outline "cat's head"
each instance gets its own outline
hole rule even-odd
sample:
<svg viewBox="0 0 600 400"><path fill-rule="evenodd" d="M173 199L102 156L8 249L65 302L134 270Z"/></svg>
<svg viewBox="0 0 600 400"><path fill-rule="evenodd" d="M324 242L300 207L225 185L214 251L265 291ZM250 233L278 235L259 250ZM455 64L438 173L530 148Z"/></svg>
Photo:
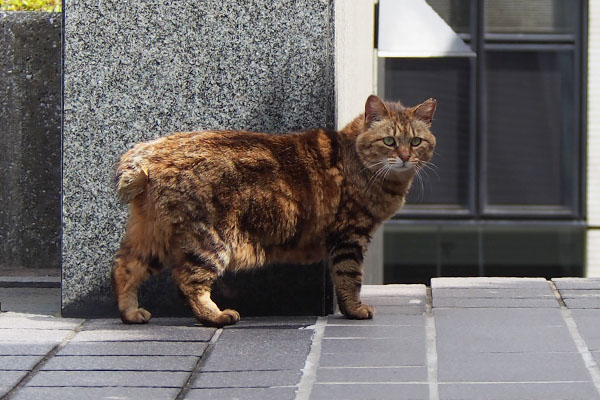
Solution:
<svg viewBox="0 0 600 400"><path fill-rule="evenodd" d="M432 158L436 142L435 136L431 133L430 128L436 107L436 100L431 98L414 107L405 107L398 103L384 103L376 96L372 95L366 100L364 119L364 131L360 133L356 140L356 148L359 156L364 166L374 172L381 170L388 173L404 173L417 170Z"/></svg>

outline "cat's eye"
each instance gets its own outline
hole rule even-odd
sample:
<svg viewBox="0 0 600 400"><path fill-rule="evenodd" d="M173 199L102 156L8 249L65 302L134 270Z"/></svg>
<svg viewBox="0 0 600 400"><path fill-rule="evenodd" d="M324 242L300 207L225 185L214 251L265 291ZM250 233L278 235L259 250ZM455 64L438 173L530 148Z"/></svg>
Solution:
<svg viewBox="0 0 600 400"><path fill-rule="evenodd" d="M417 146L421 144L422 140L420 137L412 137L410 141L411 146Z"/></svg>
<svg viewBox="0 0 600 400"><path fill-rule="evenodd" d="M388 146L392 146L396 143L394 137L390 136L383 138L383 143Z"/></svg>

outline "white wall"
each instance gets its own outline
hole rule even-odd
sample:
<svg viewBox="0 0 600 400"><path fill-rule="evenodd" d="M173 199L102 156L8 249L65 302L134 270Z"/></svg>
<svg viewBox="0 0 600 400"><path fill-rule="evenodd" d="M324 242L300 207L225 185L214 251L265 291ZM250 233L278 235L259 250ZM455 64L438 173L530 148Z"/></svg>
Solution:
<svg viewBox="0 0 600 400"><path fill-rule="evenodd" d="M587 237L587 276L600 276L600 2L589 0L588 72L588 140L587 145L588 149L587 164L587 218L589 227Z"/></svg>
<svg viewBox="0 0 600 400"><path fill-rule="evenodd" d="M373 48L374 36L374 0L335 0L335 37L336 53L335 74L336 96L336 121L338 130L364 111L364 105L368 96L374 92L374 52ZM383 234L381 229L373 239L364 263L364 272L363 283L368 284L374 284L383 283Z"/></svg>

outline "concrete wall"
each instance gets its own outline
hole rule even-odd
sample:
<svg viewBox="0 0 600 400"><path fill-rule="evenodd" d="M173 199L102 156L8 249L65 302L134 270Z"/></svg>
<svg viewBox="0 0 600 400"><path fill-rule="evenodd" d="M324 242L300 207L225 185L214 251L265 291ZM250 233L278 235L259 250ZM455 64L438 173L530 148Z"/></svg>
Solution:
<svg viewBox="0 0 600 400"><path fill-rule="evenodd" d="M122 153L137 142L152 139L175 131L226 128L276 132L319 127L334 128L334 8L332 0L254 0L250 1L218 0L171 2L99 2L88 0L66 0L65 7L63 173L63 315L117 315L109 279L112 259L123 233L127 209L117 201L113 179L114 165ZM279 307L272 313L324 313L330 309L331 300L326 268L320 265L313 267L280 267L251 276L240 275L222 280L221 304L238 297L245 305L257 299L257 307L241 313L247 315L268 304ZM183 308L171 283L162 284L169 277L163 276L144 287L142 302L152 311L173 315Z"/></svg>
<svg viewBox="0 0 600 400"><path fill-rule="evenodd" d="M588 223L587 244L587 276L594 277L600 277L600 3L589 1L588 70L588 116L587 129L588 133L587 142L587 219Z"/></svg>
<svg viewBox="0 0 600 400"><path fill-rule="evenodd" d="M41 268L60 268L61 168L61 30L62 14L31 12L0 12L0 136L0 248L0 269Z"/></svg>

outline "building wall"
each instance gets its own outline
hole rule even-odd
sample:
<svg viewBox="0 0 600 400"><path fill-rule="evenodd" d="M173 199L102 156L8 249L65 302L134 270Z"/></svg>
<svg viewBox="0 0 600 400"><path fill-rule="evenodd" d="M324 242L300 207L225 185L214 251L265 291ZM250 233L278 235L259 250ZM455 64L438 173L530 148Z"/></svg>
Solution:
<svg viewBox="0 0 600 400"><path fill-rule="evenodd" d="M587 276L600 276L600 2L589 0L588 41L588 102L587 141L587 220L588 224L587 243Z"/></svg>

